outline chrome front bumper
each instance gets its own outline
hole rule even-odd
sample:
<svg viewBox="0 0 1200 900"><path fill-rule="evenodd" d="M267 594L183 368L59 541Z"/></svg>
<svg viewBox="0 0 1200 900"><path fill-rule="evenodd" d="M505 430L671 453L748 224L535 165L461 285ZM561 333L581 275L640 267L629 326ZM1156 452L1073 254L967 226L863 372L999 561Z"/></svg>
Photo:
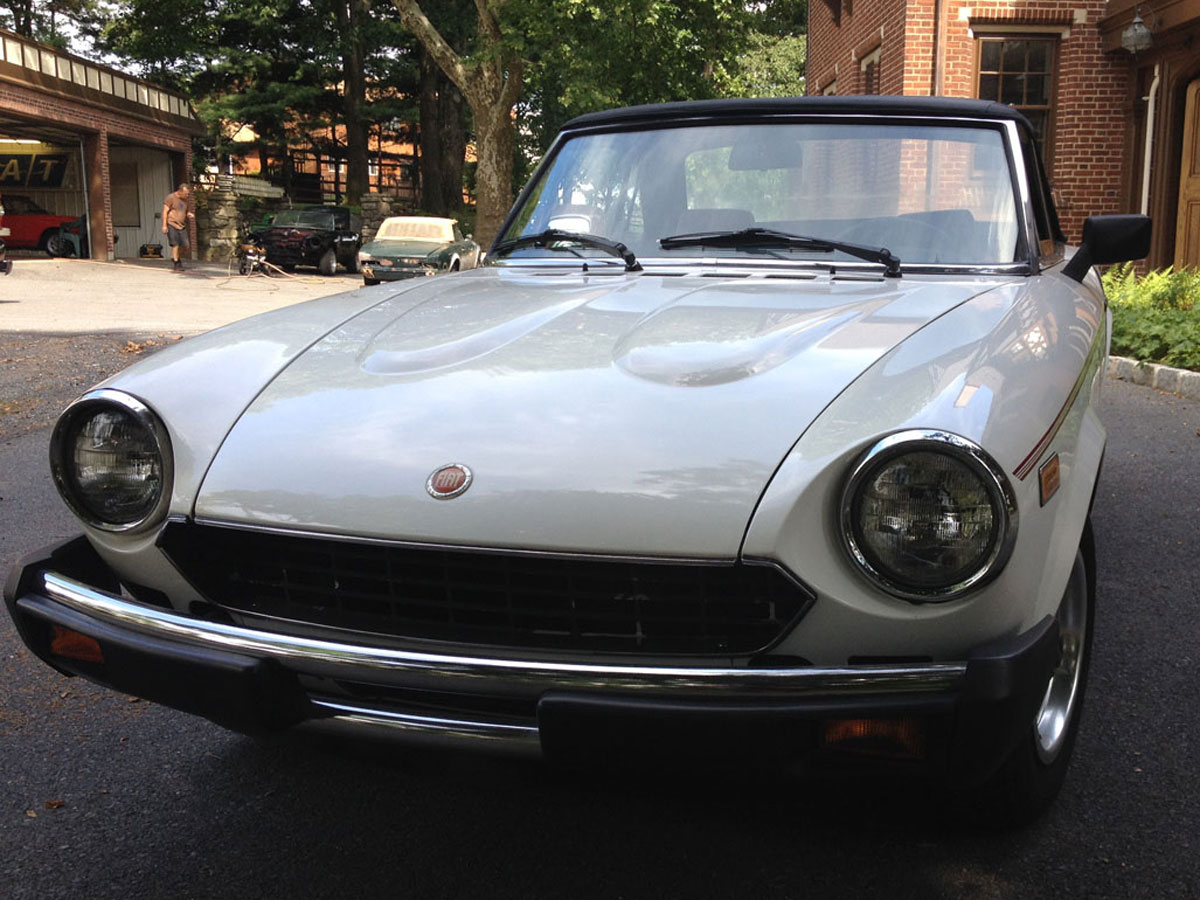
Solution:
<svg viewBox="0 0 1200 900"><path fill-rule="evenodd" d="M1037 704L1058 636L1047 629L978 652L962 663L846 666L707 667L564 662L425 652L283 634L193 618L171 610L124 599L116 582L83 538L30 557L10 575L4 595L23 639L42 659L56 668L248 731L297 725L400 736L415 741L481 746L540 755L546 744L541 710L546 697L587 708L614 702L619 709L682 711L693 717L733 710L751 715L804 716L909 714L913 709L960 715L972 702ZM63 629L90 637L103 649L105 663L79 662L54 651L53 639ZM427 702L405 708L404 697L413 695L496 699L497 713L431 709ZM384 700L363 700L322 690L321 684L371 685ZM514 704L529 714L514 714Z"/></svg>

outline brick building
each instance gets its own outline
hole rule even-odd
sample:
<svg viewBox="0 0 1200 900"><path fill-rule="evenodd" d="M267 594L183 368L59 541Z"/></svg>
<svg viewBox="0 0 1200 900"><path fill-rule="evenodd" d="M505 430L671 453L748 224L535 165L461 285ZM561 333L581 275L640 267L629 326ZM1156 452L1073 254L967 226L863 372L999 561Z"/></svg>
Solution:
<svg viewBox="0 0 1200 900"><path fill-rule="evenodd" d="M191 139L203 131L186 99L154 85L0 29L0 195L26 195L50 212L87 217L89 255L96 259L135 256L142 243L161 243L161 203L174 185L191 177Z"/></svg>
<svg viewBox="0 0 1200 900"><path fill-rule="evenodd" d="M813 0L810 6L807 82L811 93L939 95L996 99L1022 109L1035 125L1047 161L1064 230L1071 241L1079 240L1083 219L1089 214L1146 211L1155 217L1155 233L1149 265L1200 265L1200 26L1200 0L988 0ZM1136 15L1145 31L1137 31Z"/></svg>

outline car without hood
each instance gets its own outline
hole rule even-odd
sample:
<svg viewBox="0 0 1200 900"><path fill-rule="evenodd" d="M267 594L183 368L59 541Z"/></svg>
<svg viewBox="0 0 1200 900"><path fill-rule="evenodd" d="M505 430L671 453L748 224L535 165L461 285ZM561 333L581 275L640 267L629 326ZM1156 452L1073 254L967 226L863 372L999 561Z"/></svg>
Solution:
<svg viewBox="0 0 1200 900"><path fill-rule="evenodd" d="M372 240L361 248L358 255L365 285L476 268L481 256L480 247L468 236L464 236L455 219L423 216L403 216L386 218Z"/></svg>
<svg viewBox="0 0 1200 900"><path fill-rule="evenodd" d="M753 760L814 771L885 771L937 779L969 791L990 814L1016 821L1037 815L1059 791L1079 726L1093 631L1096 559L1088 517L1106 439L1097 411L1107 349L1108 309L1094 266L1145 254L1150 221L1137 215L1089 218L1079 248L1065 246L1027 120L1001 104L920 98L809 98L671 104L598 113L569 122L526 187L479 270L350 293L257 317L164 350L88 392L64 412L52 436L53 477L86 534L28 557L10 576L5 598L25 642L51 666L251 732L299 725L567 759Z"/></svg>
<svg viewBox="0 0 1200 900"><path fill-rule="evenodd" d="M264 247L267 263L287 269L297 266L315 266L322 275L334 275L339 264L351 273L358 272L358 251L361 244L361 221L344 207L322 206L283 210L275 215L270 225L254 232Z"/></svg>

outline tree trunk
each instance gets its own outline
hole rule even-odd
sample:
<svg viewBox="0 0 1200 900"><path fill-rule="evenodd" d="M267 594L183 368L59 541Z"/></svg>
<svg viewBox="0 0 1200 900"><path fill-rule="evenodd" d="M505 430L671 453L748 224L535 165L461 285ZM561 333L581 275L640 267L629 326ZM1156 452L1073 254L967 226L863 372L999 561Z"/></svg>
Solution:
<svg viewBox="0 0 1200 900"><path fill-rule="evenodd" d="M476 39L480 46L476 61L468 67L426 17L417 0L392 0L404 25L409 29L462 93L470 107L474 118L478 159L476 200L477 204L475 240L482 245L490 244L507 213L511 202L515 126L512 111L522 89L524 61L505 49L498 17L502 4L485 0L475 0L478 21Z"/></svg>
<svg viewBox="0 0 1200 900"><path fill-rule="evenodd" d="M483 246L489 245L497 235L512 204L512 184L515 138L515 128L511 117L506 110L499 110L490 122L482 122L476 113L477 152L478 160L476 179L477 212L474 239Z"/></svg>
<svg viewBox="0 0 1200 900"><path fill-rule="evenodd" d="M12 3L9 7L13 17L13 29L15 33L27 38L32 38L33 5L31 0L22 0Z"/></svg>
<svg viewBox="0 0 1200 900"><path fill-rule="evenodd" d="M442 189L445 206L450 213L464 206L463 192L463 179L467 138L466 127L465 102L461 93L448 78L443 77L439 98L440 126L442 134L441 142L445 153Z"/></svg>
<svg viewBox="0 0 1200 900"><path fill-rule="evenodd" d="M424 211L434 215L445 215L450 212L444 201L447 152L443 145L443 130L441 126L441 106L438 101L439 82L445 80L440 68L427 51L422 48L420 59L419 101L420 135L420 206Z"/></svg>
<svg viewBox="0 0 1200 900"><path fill-rule="evenodd" d="M357 205L362 195L369 191L369 154L367 128L362 115L366 97L366 84L361 33L362 20L368 13L366 0L337 0L335 8L344 44L342 54L343 69L344 117L346 136L347 168L346 195L348 204Z"/></svg>

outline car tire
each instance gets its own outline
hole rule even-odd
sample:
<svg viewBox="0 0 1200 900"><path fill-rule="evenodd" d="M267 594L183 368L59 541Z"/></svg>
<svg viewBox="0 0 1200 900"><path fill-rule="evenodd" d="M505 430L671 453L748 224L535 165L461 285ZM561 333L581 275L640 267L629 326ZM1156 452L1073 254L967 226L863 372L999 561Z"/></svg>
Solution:
<svg viewBox="0 0 1200 900"><path fill-rule="evenodd" d="M353 255L349 259L345 265L346 271L351 274L357 274L360 272L361 268L356 248Z"/></svg>
<svg viewBox="0 0 1200 900"><path fill-rule="evenodd" d="M377 285L381 282L377 279L368 278L364 276L364 286L373 286Z"/></svg>
<svg viewBox="0 0 1200 900"><path fill-rule="evenodd" d="M62 257L67 255L69 244L60 234L56 232L44 234L43 238L42 247L49 256L54 257Z"/></svg>
<svg viewBox="0 0 1200 900"><path fill-rule="evenodd" d="M459 259L455 258L451 264L449 270L451 273L460 271L460 263Z"/></svg>
<svg viewBox="0 0 1200 900"><path fill-rule="evenodd" d="M336 255L333 249L329 248L320 256L317 267L321 275L326 276L331 276L336 273L337 265Z"/></svg>
<svg viewBox="0 0 1200 900"><path fill-rule="evenodd" d="M1095 577L1094 546L1089 523L1077 553L1057 614L1062 652L1060 661L1049 681L1044 699L1029 730L992 778L966 799L971 813L980 823L1004 827L1023 825L1035 820L1048 808L1062 787L1080 726L1091 652L1095 605Z"/></svg>

